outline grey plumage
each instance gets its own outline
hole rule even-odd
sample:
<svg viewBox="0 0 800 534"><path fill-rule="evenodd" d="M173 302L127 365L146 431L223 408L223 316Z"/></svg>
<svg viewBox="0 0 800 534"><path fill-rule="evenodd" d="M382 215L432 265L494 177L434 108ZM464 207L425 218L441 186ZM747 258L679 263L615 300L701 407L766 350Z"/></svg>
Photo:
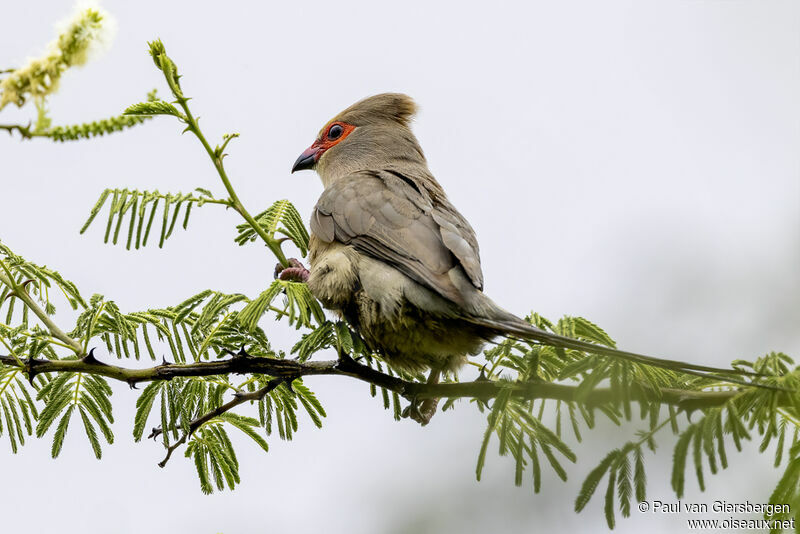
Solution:
<svg viewBox="0 0 800 534"><path fill-rule="evenodd" d="M447 198L441 186L430 173L424 154L408 124L417 107L407 95L382 94L360 101L339 114L323 128L313 146L301 155L295 168L316 168L325 187L311 217L310 268L309 289L326 307L342 314L361 334L374 350L380 351L392 367L413 370L454 370L464 363L467 355L478 353L486 340L497 336L510 335L560 347L578 349L700 375L733 372L722 369L649 357L558 336L538 329L498 306L484 294L478 243L473 229Z"/></svg>

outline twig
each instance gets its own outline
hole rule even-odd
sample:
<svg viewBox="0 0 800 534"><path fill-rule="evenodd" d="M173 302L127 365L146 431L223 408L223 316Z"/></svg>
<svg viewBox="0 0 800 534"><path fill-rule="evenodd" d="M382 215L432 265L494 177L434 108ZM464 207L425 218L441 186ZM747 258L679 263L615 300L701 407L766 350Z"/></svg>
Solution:
<svg viewBox="0 0 800 534"><path fill-rule="evenodd" d="M282 383L291 380L291 378L277 378L269 381L267 385L253 392L239 392L235 394L234 399L203 415L193 420L190 424L188 432L182 435L180 439L171 445L167 447L167 452L165 457L162 461L158 463L159 467L165 467L173 452L187 440L199 427L213 419L239 405L249 401L258 401ZM162 428L154 428L148 438L155 438L162 433Z"/></svg>
<svg viewBox="0 0 800 534"><path fill-rule="evenodd" d="M221 147L213 149L200 129L198 122L192 113L188 105L189 99L184 96L173 71L162 66L161 69L172 92L185 115L186 129L194 134L201 143L213 163L224 186L229 194L230 204L246 221L265 243L284 267L289 267L289 262L282 250L280 240L270 237L261 226L245 208L232 185L224 167L223 159L225 155L223 151L227 145L236 135L228 136ZM172 62L164 54L166 61ZM153 56L158 65L158 57Z"/></svg>
<svg viewBox="0 0 800 534"><path fill-rule="evenodd" d="M14 130L17 130L23 139L30 139L36 135L30 130L30 124L27 126L18 125L14 124L10 125L4 125L0 124L0 130L5 130L12 134Z"/></svg>
<svg viewBox="0 0 800 534"><path fill-rule="evenodd" d="M17 284L9 277L0 272L0 282L10 288L13 294L23 302L39 319L48 329L52 336L65 344L78 355L84 354L84 349L78 341L70 337L58 327L50 317L35 301L25 290L25 283L21 286ZM0 260L0 264L5 268L4 264Z"/></svg>

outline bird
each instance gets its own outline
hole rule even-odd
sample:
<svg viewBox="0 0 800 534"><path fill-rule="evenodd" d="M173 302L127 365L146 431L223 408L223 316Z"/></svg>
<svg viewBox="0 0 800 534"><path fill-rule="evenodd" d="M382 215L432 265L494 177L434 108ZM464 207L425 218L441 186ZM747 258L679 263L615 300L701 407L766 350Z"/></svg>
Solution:
<svg viewBox="0 0 800 534"><path fill-rule="evenodd" d="M310 217L309 270L293 258L289 268L278 268L279 277L301 279L323 306L339 315L395 370L413 372L431 371L427 383L437 383L443 373L457 371L488 342L499 337L512 337L567 349L575 349L673 370L741 383L730 375L751 373L652 357L561 336L536 327L499 306L486 294L476 231L450 201L430 170L424 153L410 126L418 107L411 97L398 93L383 93L360 100L325 123L313 143L295 161L290 172L315 169L324 187ZM427 399L406 413L423 425L428 423L436 410L438 399Z"/></svg>

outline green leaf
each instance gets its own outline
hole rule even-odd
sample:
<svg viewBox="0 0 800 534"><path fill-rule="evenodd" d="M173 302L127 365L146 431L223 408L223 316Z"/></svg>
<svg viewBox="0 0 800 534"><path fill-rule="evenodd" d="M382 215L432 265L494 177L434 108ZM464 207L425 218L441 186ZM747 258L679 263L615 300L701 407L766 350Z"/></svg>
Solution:
<svg viewBox="0 0 800 534"><path fill-rule="evenodd" d="M134 420L133 436L137 443L141 440L150 413L156 398L164 384L163 382L152 382L143 390L136 403L136 410Z"/></svg>
<svg viewBox="0 0 800 534"><path fill-rule="evenodd" d="M271 283L269 287L265 290L255 299L251 301L242 309L238 315L239 322L251 333L256 327L260 319L269 307L272 302L284 289L284 283L280 280L276 280Z"/></svg>
<svg viewBox="0 0 800 534"><path fill-rule="evenodd" d="M159 100L155 100L156 101L143 102L131 105L122 113L125 115L169 115L177 117L182 120L187 121L186 117L171 104L167 102Z"/></svg>
<svg viewBox="0 0 800 534"><path fill-rule="evenodd" d="M75 405L71 404L67 409L60 421L55 432L51 450L51 454L54 459L61 453L63 443L69 424L72 413L74 411Z"/></svg>
<svg viewBox="0 0 800 534"><path fill-rule="evenodd" d="M629 517L630 513L632 490L630 463L627 455L623 452L620 456L617 463L617 486L620 510L623 517Z"/></svg>
<svg viewBox="0 0 800 534"><path fill-rule="evenodd" d="M635 462L634 474L635 496L636 500L640 502L644 501L646 498L646 477L643 458L643 454L641 448L637 447L634 454Z"/></svg>
<svg viewBox="0 0 800 534"><path fill-rule="evenodd" d="M102 455L101 447L97 435L96 431L93 426L89 417L82 407L80 413L84 428L91 445L94 453L97 459L101 459Z"/></svg>
<svg viewBox="0 0 800 534"><path fill-rule="evenodd" d="M582 485L575 502L575 512L581 512L593 495L601 480L619 455L619 450L615 449L608 454L588 475Z"/></svg>
<svg viewBox="0 0 800 534"><path fill-rule="evenodd" d="M264 231L270 239L275 239L277 234L282 234L291 240L300 251L302 256L307 256L309 236L299 212L288 200L279 200L267 209L254 217L257 223ZM257 239L258 234L247 222L237 226L238 234L235 240L240 246Z"/></svg>
<svg viewBox="0 0 800 534"><path fill-rule="evenodd" d="M613 529L615 525L614 502L614 493L616 477L616 472L613 468L610 472L609 477L608 484L605 496L604 512L609 529Z"/></svg>
<svg viewBox="0 0 800 534"><path fill-rule="evenodd" d="M261 427L260 422L256 419L239 415L231 412L227 412L218 416L218 419L225 421L238 429L252 439L265 452L269 452L269 447L267 441L255 430Z"/></svg>
<svg viewBox="0 0 800 534"><path fill-rule="evenodd" d="M688 453L688 448L692 437L696 428L694 425L687 428L680 436L673 452L673 465L671 483L672 487L678 498L682 497L684 492L685 472L685 466Z"/></svg>
<svg viewBox="0 0 800 534"><path fill-rule="evenodd" d="M488 422L480 449L476 469L476 479L480 480L481 475L484 464L489 441L492 435L499 422L500 417L511 396L511 388L505 388L500 391L495 399L494 404L488 418Z"/></svg>

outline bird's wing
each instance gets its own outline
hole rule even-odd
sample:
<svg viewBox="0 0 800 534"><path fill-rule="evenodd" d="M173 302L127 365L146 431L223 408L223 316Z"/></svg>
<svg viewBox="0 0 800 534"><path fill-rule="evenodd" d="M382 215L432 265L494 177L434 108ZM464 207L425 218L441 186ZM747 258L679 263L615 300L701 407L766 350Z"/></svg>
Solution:
<svg viewBox="0 0 800 534"><path fill-rule="evenodd" d="M476 238L473 230L460 214L444 199L433 200L425 188L412 178L393 170L380 171L359 171L337 181L324 191L315 208L311 220L311 229L315 236L325 242L335 241L354 246L360 252L382 261L396 268L417 282L456 303L463 302L462 295L449 275L451 269L460 267L475 288L482 289L483 281Z"/></svg>

